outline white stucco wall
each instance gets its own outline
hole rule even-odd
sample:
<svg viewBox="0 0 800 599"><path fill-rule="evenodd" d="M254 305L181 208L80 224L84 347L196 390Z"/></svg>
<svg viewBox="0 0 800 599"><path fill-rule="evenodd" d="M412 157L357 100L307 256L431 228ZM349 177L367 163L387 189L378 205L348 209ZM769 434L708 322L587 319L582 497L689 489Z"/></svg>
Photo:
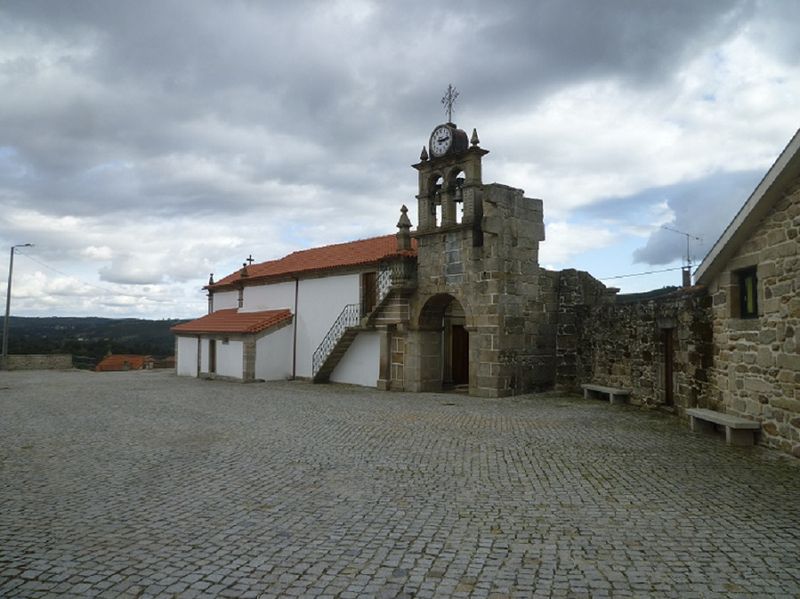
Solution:
<svg viewBox="0 0 800 599"><path fill-rule="evenodd" d="M312 355L346 304L359 302L360 274L351 274L313 279L301 280L299 284L297 319L297 376L308 377L312 376Z"/></svg>
<svg viewBox="0 0 800 599"><path fill-rule="evenodd" d="M263 349L257 349L256 377L271 380L281 379L291 375L292 340L295 325L297 329L296 342L296 376L310 377L312 373L312 356L321 341L343 309L345 305L360 302L360 273L351 274L299 280L297 291L297 307L296 322L279 330L279 344L274 346L266 341ZM269 285L255 285L244 289L242 311L249 312L276 309L289 309L295 312L295 281L287 281ZM242 359L240 350L235 361L228 363L228 355L222 353L222 344L217 342L217 374L242 377ZM238 291L228 291L214 294L214 310L236 308L238 303ZM208 372L208 339L202 339L200 360L201 372ZM285 355L272 353L274 347L285 345ZM273 364L259 358L260 354L272 356ZM288 354L290 373L283 374ZM238 371L234 376L223 372L222 368ZM374 379L369 385L375 385Z"/></svg>
<svg viewBox="0 0 800 599"><path fill-rule="evenodd" d="M248 312L279 309L290 309L294 313L294 305L295 283L293 281L274 284L245 287L244 291L242 311Z"/></svg>
<svg viewBox="0 0 800 599"><path fill-rule="evenodd" d="M330 380L334 382L347 383L371 387L375 387L379 376L380 348L378 332L360 332L331 374Z"/></svg>
<svg viewBox="0 0 800 599"><path fill-rule="evenodd" d="M243 341L231 340L225 345L219 338L216 343L216 374L223 376L234 377L239 379L243 378Z"/></svg>
<svg viewBox="0 0 800 599"><path fill-rule="evenodd" d="M271 380L284 380L292 375L292 352L293 326L290 324L274 331L256 340L256 354L255 375L256 379Z"/></svg>
<svg viewBox="0 0 800 599"><path fill-rule="evenodd" d="M188 376L197 377L197 350L198 342L196 337L176 336L177 341L176 348L177 352L176 361L176 372L178 376Z"/></svg>
<svg viewBox="0 0 800 599"><path fill-rule="evenodd" d="M222 309L238 308L238 291L227 291L225 292L218 292L213 294L213 310L216 311Z"/></svg>

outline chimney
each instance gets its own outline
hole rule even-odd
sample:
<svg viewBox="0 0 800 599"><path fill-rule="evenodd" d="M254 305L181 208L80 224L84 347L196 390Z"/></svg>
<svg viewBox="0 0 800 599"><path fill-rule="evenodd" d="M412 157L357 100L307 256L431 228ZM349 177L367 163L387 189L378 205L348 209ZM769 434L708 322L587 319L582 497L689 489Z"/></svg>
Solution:
<svg viewBox="0 0 800 599"><path fill-rule="evenodd" d="M691 266L686 266L682 268L682 287L692 287L691 272Z"/></svg>

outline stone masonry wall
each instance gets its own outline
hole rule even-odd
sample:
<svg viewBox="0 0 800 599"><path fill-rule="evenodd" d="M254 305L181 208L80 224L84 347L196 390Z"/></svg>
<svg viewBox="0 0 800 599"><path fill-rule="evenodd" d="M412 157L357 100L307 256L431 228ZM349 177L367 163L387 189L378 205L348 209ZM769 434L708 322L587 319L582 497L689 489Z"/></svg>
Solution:
<svg viewBox="0 0 800 599"><path fill-rule="evenodd" d="M715 363L711 373L714 403L721 410L759 421L762 426L761 443L800 456L800 314L800 185L796 182L794 187L777 203L748 240L709 286L713 299L714 328L713 332ZM738 319L737 276L735 270L757 265L759 318Z"/></svg>
<svg viewBox="0 0 800 599"><path fill-rule="evenodd" d="M38 370L61 369L70 369L73 367L71 354L39 354L17 355L8 355L8 370Z"/></svg>
<svg viewBox="0 0 800 599"><path fill-rule="evenodd" d="M613 301L613 296L618 290L614 288L607 288L599 281L586 272L573 269L559 271L547 271L547 277L551 282L552 293L547 305L550 313L548 322L554 323L555 345L555 387L560 391L577 392L580 387L578 368L578 350L582 342L582 329L579 329L578 312L581 307L593 306Z"/></svg>
<svg viewBox="0 0 800 599"><path fill-rule="evenodd" d="M673 373L672 384L674 405L684 408L707 405L708 386L707 373L712 358L710 301L702 288L693 288L689 290L659 292L628 297L619 295L614 303L601 303L593 306L581 305L576 310L577 347L575 368L578 383L592 383L632 389L631 403L638 405L657 406L667 404L665 369L667 341L666 336L671 336L673 351Z"/></svg>
<svg viewBox="0 0 800 599"><path fill-rule="evenodd" d="M542 288L544 270L538 266L539 241L544 240L543 209L541 200L525 198L522 190L497 184L484 186L483 223L485 250L483 268L494 272L494 279L497 283L499 326L495 343L499 350L497 356L501 395L522 393L552 387L554 375L554 332L545 306L546 290Z"/></svg>

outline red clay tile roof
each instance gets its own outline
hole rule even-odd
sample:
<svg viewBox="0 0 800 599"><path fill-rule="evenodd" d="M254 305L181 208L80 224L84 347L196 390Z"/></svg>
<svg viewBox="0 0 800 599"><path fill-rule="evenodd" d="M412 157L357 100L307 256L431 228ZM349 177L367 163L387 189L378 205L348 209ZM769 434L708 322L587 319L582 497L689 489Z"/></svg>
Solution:
<svg viewBox="0 0 800 599"><path fill-rule="evenodd" d="M248 281L299 274L304 272L324 270L377 263L386 258L397 256L416 256L416 239L412 239L412 250L398 252L396 234L331 245L294 252L280 259L249 265L247 266ZM216 289L241 281L240 271L237 271L206 287Z"/></svg>
<svg viewBox="0 0 800 599"><path fill-rule="evenodd" d="M291 310L285 309L254 312L239 312L236 308L219 310L195 320L174 326L170 329L175 333L257 333L284 322L292 318Z"/></svg>
<svg viewBox="0 0 800 599"><path fill-rule="evenodd" d="M95 371L110 371L139 370L145 368L146 363L153 362L152 356L138 355L114 354L107 356L96 365Z"/></svg>

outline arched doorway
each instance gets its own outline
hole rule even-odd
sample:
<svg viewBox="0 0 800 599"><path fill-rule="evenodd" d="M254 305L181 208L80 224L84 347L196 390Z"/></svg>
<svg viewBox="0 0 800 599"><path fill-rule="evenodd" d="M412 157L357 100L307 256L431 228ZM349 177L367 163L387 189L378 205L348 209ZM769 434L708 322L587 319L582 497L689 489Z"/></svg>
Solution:
<svg viewBox="0 0 800 599"><path fill-rule="evenodd" d="M421 373L423 386L428 390L469 389L469 333L467 329L467 317L463 305L456 298L449 294L437 294L429 299L422 308L419 319L419 329L423 336L422 348L423 368Z"/></svg>

